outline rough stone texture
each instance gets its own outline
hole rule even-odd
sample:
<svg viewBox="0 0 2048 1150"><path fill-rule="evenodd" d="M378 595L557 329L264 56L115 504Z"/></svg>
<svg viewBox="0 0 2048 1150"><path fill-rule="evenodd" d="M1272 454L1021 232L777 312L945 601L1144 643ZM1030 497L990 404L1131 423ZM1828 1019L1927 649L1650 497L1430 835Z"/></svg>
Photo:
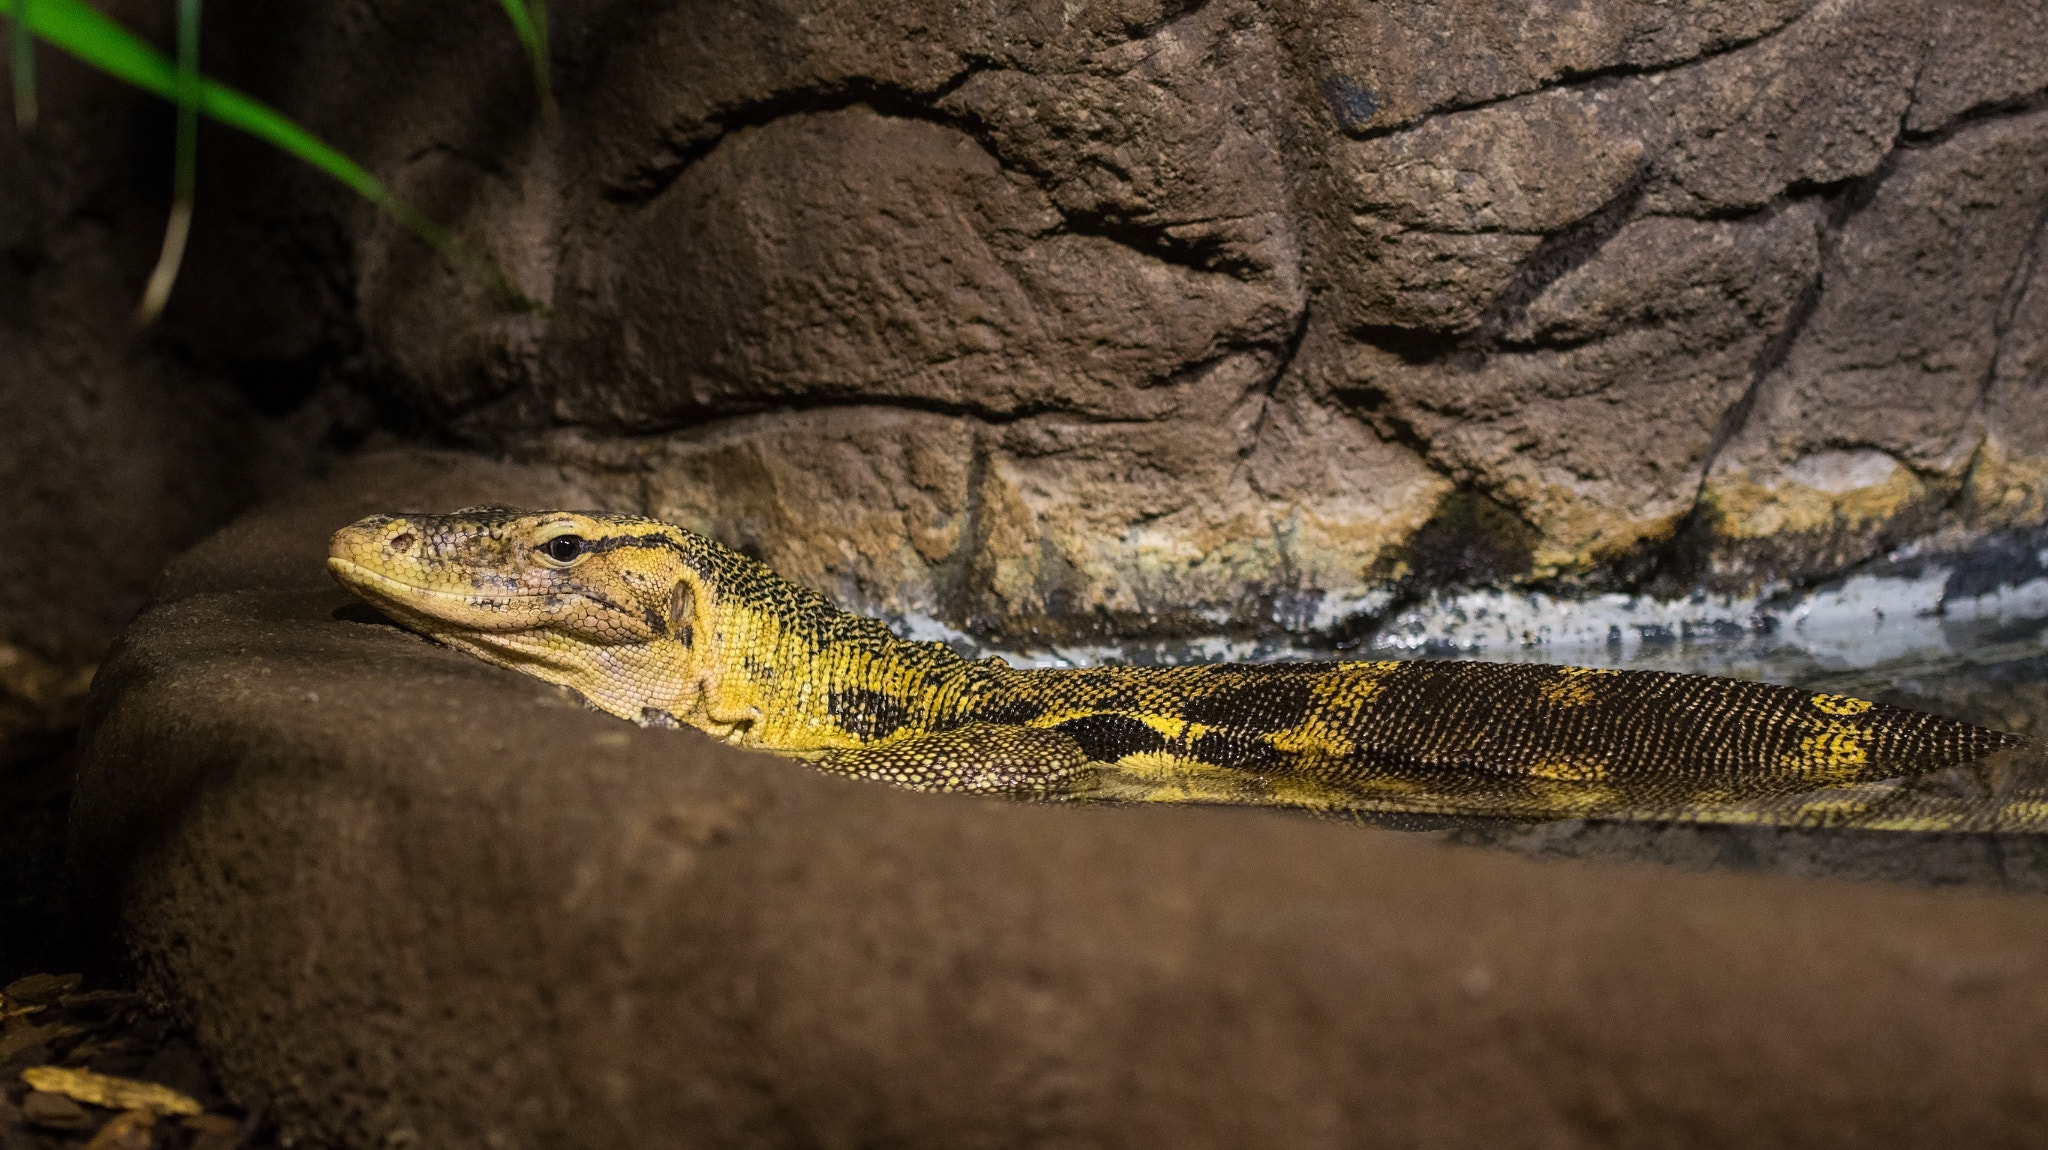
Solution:
<svg viewBox="0 0 2048 1150"><path fill-rule="evenodd" d="M601 313L619 317L619 328L595 324L555 409L569 419L669 423L698 412L803 400L909 401L1000 416L1058 408L1107 419L1148 420L1208 414L1201 364L1235 348L1280 347L1291 335L1300 303L1294 284L1248 284L1234 276L1168 263L1102 236L1070 234L1050 197L960 130L853 107L744 129L684 173L647 212L617 234L616 298Z"/></svg>
<svg viewBox="0 0 2048 1150"><path fill-rule="evenodd" d="M472 444L576 465L649 510L671 512L865 602L1008 638L1139 634L1190 624L1242 632L1328 628L1373 611L1473 505L1530 540L1526 565L1449 576L1672 590L1821 577L1908 539L2031 526L2048 514L2040 405L2041 121L2048 85L2048 17L2029 4L1929 5L1907 0L1551 4L1040 2L991 10L920 2L696 5L625 0L558 13L554 66L561 116L537 116L523 67L495 13L400 1L276 10L228 32L222 67L339 141L503 266L544 309L510 309L359 205L292 183L302 211L341 235L350 320L389 410Z"/></svg>
<svg viewBox="0 0 2048 1150"><path fill-rule="evenodd" d="M1808 205L1793 205L1760 220L1722 223L1651 217L1628 224L1586 261L1549 284L1504 333L1500 352L1451 371L1364 346L1356 349L1343 389L1384 427L1425 437L1460 477L1486 476L1540 533L1531 569L1542 576L1586 567L1671 533L1690 510L1712 453L1720 414L1740 400L1775 332L1794 313L1818 269L1817 212Z"/></svg>
<svg viewBox="0 0 2048 1150"><path fill-rule="evenodd" d="M1597 73L1659 70L1741 46L1778 31L1814 5L1808 0L1676 5L1640 0L1559 3L1538 7L1477 0L1445 4L1416 0L1368 6L1333 2L1309 2L1288 13L1303 48L1313 52L1318 71L1332 77L1322 86L1343 129L1354 132L1383 131L1407 125L1431 113L1498 101Z"/></svg>
<svg viewBox="0 0 2048 1150"><path fill-rule="evenodd" d="M2041 462L2048 457L2048 250L2037 237L2014 279L2016 289L2001 315L2002 329L1985 395L1986 438L1978 464L1969 474L1976 503L1985 508L1987 518L2031 523L2048 514L2048 465Z"/></svg>
<svg viewBox="0 0 2048 1150"><path fill-rule="evenodd" d="M1406 132L1341 146L1339 160L1355 189L1348 207L1356 235L1331 261L1338 298L1349 306L1342 318L1351 325L1463 332L1478 325L1488 309L1516 279L1545 238L1591 215L1632 185L1642 161L1645 145L1626 125L1629 108L1608 91L1557 90L1469 112L1436 117Z"/></svg>
<svg viewBox="0 0 2048 1150"><path fill-rule="evenodd" d="M1797 185L1824 186L1873 173L1896 143L1927 53L1933 9L1912 0L1824 0L1780 33L1749 48L1650 80L1639 97L1666 119L1667 150L1659 157L1644 207L1694 214L1761 209Z"/></svg>
<svg viewBox="0 0 2048 1150"><path fill-rule="evenodd" d="M1355 1146L1360 1145L2031 1146L2048 1108L2048 905L2030 897L1518 859L1399 834L1248 811L1053 808L920 795L818 775L798 763L730 751L693 732L642 730L580 709L548 688L373 623L327 580L319 562L329 530L371 508L604 501L607 493L569 472L419 456L370 456L319 487L249 516L175 564L161 593L106 661L94 700L73 829L79 876L246 1102L266 1101L303 1146Z"/></svg>
<svg viewBox="0 0 2048 1150"><path fill-rule="evenodd" d="M1967 112L2023 100L2040 91L2048 78L2048 11L2034 5L2003 3L1995 0L1939 5L1928 26L1928 54L1904 125L1909 132L1932 132Z"/></svg>
<svg viewBox="0 0 2048 1150"><path fill-rule="evenodd" d="M1717 462L1706 491L1724 536L1775 552L1779 569L1807 575L1832 570L1933 526L1986 444L1987 403L1997 404L2001 424L2047 397L2048 378L2026 366L2038 329L2016 325L2048 219L2048 111L1971 125L1929 146L1901 149L1886 177L1836 230L1821 272L1823 288L1782 364L1762 381L1754 412ZM1998 503L2032 494L2015 475L1979 498ZM1953 194L1961 184L1977 189L1965 199ZM2014 343L2010 363L2000 366L2008 340Z"/></svg>

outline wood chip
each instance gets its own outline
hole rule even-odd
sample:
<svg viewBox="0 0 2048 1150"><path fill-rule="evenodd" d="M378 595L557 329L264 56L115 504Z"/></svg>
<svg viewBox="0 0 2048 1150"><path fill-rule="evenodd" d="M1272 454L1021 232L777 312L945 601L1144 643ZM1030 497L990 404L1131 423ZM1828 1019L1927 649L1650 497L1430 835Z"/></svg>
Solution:
<svg viewBox="0 0 2048 1150"><path fill-rule="evenodd" d="M9 1029L0 1039L0 1063L39 1044L56 1042L83 1032L82 1028L59 1022L54 1022L41 1026L22 1025Z"/></svg>
<svg viewBox="0 0 2048 1150"><path fill-rule="evenodd" d="M64 1010L90 1017L104 1018L123 1008L140 1004L141 996L133 993L109 990L95 990L61 995L58 1003Z"/></svg>
<svg viewBox="0 0 2048 1150"><path fill-rule="evenodd" d="M113 1117L81 1150L151 1150L156 1114L146 1110L133 1110Z"/></svg>
<svg viewBox="0 0 2048 1150"><path fill-rule="evenodd" d="M199 1113L204 1109L197 1101L182 1093L156 1083L99 1074L90 1071L53 1066L39 1066L24 1070L20 1077L34 1090L58 1093L78 1101L120 1110L147 1110L163 1114L187 1115Z"/></svg>
<svg viewBox="0 0 2048 1150"><path fill-rule="evenodd" d="M47 1129L66 1130L80 1130L89 1128L94 1122L92 1116L75 1102L59 1093L33 1092L24 1097L21 1107L22 1118L30 1124Z"/></svg>
<svg viewBox="0 0 2048 1150"><path fill-rule="evenodd" d="M15 1003L38 1004L51 1002L63 995L77 989L82 982L82 974L72 973L63 975L33 974L22 977L0 989L0 995Z"/></svg>

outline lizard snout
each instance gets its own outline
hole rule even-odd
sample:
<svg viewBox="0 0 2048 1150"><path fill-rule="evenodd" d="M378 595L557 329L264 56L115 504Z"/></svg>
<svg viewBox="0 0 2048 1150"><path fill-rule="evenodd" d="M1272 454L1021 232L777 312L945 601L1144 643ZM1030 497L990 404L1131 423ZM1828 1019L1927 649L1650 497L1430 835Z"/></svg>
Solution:
<svg viewBox="0 0 2048 1150"><path fill-rule="evenodd" d="M418 533L403 519L388 515L371 515L337 530L330 539L329 557L361 562L388 551L408 551L418 542Z"/></svg>

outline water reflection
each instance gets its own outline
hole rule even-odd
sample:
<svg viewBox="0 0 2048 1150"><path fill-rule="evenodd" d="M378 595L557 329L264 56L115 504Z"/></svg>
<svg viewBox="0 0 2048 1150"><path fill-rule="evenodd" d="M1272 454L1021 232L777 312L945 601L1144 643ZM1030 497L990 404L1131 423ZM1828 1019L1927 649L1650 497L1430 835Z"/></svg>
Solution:
<svg viewBox="0 0 2048 1150"><path fill-rule="evenodd" d="M1430 832L1449 841L1537 856L1652 862L1692 869L1733 869L1933 885L1967 885L2036 894L2048 892L2048 820L2038 813L2048 786L2048 755L2038 749L1994 758L1977 771L1952 771L1895 784L1893 802L1903 811L1921 803L1921 813L1972 806L1983 817L1973 830L1901 834L1894 830L1566 820L1538 825L1469 820ZM1568 654L1589 664L1685 671L1785 683L1932 712L2041 742L2048 737L2048 608L2031 594L1947 610L1799 620L1733 634L1677 636L1628 644L1587 646ZM1524 648L1486 651L1488 658L1553 660L1566 652ZM1985 832L2026 822L2027 831Z"/></svg>
<svg viewBox="0 0 2048 1150"><path fill-rule="evenodd" d="M1341 653L1281 640L1196 639L1176 643L1009 653L1015 662L1042 666L1324 658L1463 658L1686 672L1778 683L1921 710L2041 741L2048 738L2048 579L1962 587L1951 570L1933 569L1897 577L1861 577L1800 596L1781 596L1769 603L1697 599L1673 605L1612 596L1578 603L1487 593L1440 599L1386 620L1371 639ZM1761 869L1799 874L1938 884L1960 883L2048 894L2048 755L2037 747L1995 756L1976 766L1852 788L1720 807L1538 823L1360 813L1341 816L1363 824L1421 832L1456 842L1534 855L1645 861L1695 868Z"/></svg>

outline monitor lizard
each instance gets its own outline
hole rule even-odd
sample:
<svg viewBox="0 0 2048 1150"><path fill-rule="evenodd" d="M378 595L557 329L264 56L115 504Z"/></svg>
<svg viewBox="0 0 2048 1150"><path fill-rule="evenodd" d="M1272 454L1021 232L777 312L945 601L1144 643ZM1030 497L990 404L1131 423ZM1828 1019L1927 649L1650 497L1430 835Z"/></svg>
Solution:
<svg viewBox="0 0 2048 1150"><path fill-rule="evenodd" d="M998 657L968 660L943 643L908 641L701 534L653 519L583 512L471 508L444 515L371 515L335 533L328 562L335 578L400 624L453 648L575 691L592 707L643 725L695 727L731 743L806 760L825 770L921 790L1253 804L1334 810L1531 818L1692 811L1867 784L1968 764L2024 740L1932 715L1794 687L1657 671L1433 660L1015 669Z"/></svg>

